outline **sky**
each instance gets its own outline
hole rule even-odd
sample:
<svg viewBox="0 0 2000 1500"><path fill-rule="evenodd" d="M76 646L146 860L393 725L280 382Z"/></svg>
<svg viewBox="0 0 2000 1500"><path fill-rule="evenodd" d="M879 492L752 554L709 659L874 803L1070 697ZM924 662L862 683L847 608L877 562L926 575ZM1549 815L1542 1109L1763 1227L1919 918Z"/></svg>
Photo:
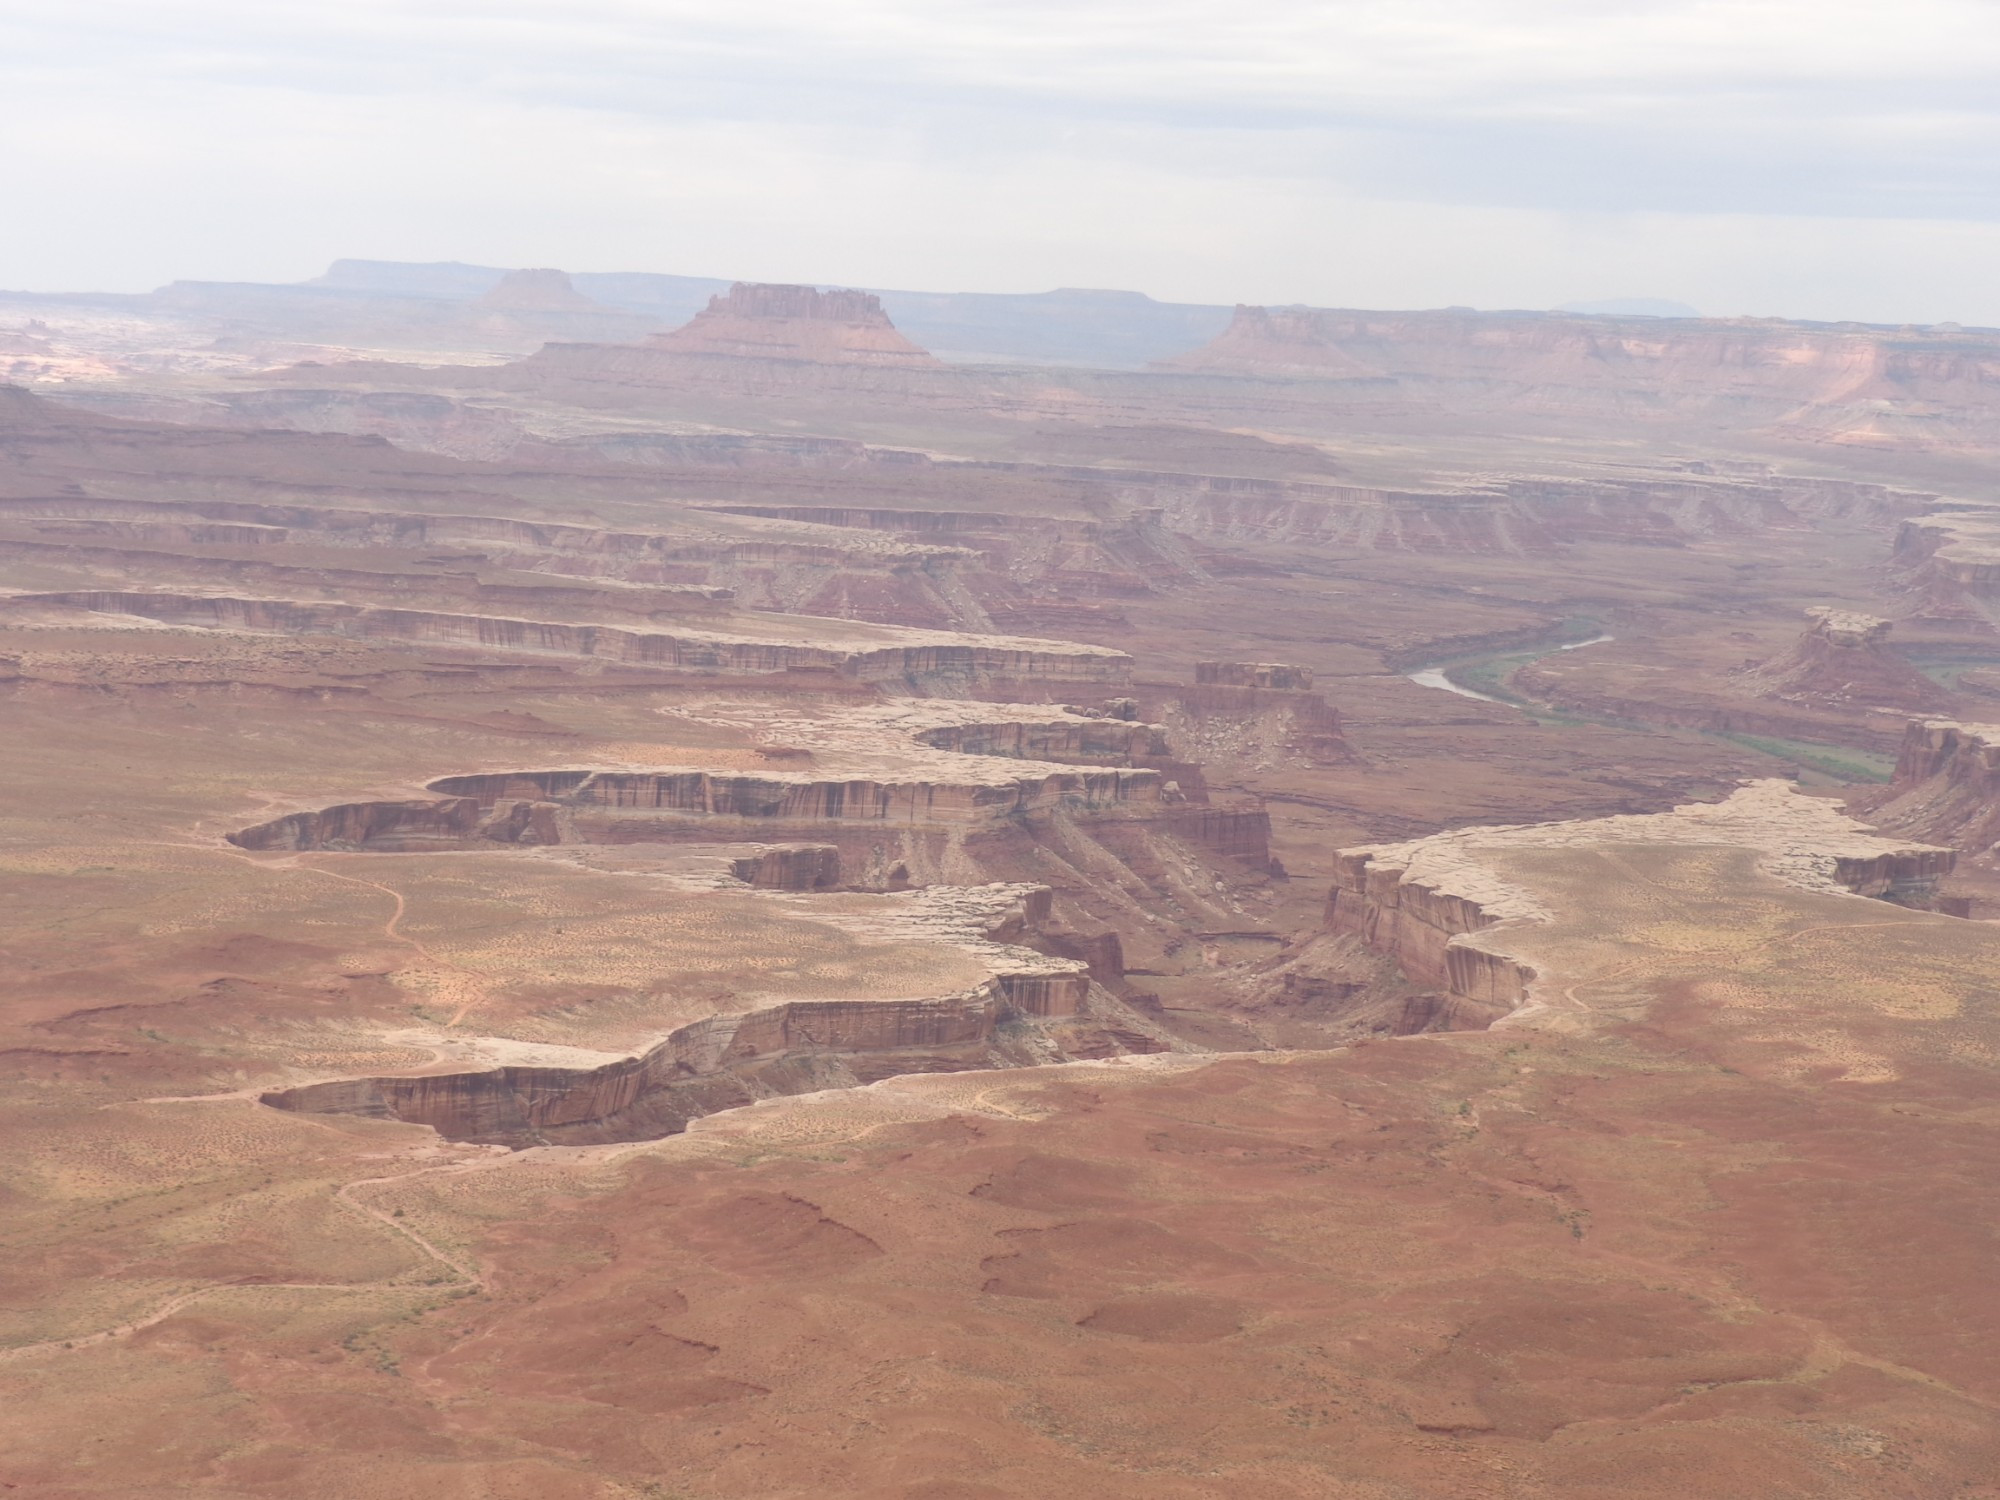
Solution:
<svg viewBox="0 0 2000 1500"><path fill-rule="evenodd" d="M553 266L936 290L1034 291L1060 286L1130 287L1167 300L1379 307L1540 307L1626 295L1679 300L1710 314L2000 325L2000 0L706 0L0 0L0 288L140 291L174 279L300 281L339 256Z"/></svg>

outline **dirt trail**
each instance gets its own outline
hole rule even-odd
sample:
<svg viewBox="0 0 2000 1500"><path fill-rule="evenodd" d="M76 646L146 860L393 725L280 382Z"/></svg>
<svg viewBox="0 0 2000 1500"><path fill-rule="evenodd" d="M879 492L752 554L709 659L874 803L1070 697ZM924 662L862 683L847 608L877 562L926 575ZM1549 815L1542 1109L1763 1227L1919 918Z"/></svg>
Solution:
<svg viewBox="0 0 2000 1500"><path fill-rule="evenodd" d="M412 1283L396 1277L361 1283L227 1281L179 1292L144 1316L91 1333L0 1349L0 1364L46 1353L77 1351L126 1337L159 1324L201 1299L232 1292L281 1291L308 1291L347 1294L375 1292L435 1294L441 1292L486 1292L489 1288L485 1271L462 1264L408 1225L352 1197L357 1189L402 1181L432 1173L454 1173L483 1170L500 1164L500 1159L418 1168L408 1172L355 1180L339 1187L333 1195L337 1202L404 1239L428 1259L452 1274L453 1283Z"/></svg>

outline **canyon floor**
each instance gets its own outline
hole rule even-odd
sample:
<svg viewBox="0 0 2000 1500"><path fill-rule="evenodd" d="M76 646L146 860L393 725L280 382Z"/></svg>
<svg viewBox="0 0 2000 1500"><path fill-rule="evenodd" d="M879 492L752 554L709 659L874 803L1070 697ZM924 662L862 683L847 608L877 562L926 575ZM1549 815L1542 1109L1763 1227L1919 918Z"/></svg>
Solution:
<svg viewBox="0 0 2000 1500"><path fill-rule="evenodd" d="M739 286L670 334L536 277L497 313L374 307L316 342L173 317L34 310L0 407L0 1486L46 1496L581 1497L1493 1497L2000 1497L1993 1131L2000 1052L2000 491L1970 429L1901 418L1860 431L1704 399L1695 356L1641 402L1520 379L1296 369L1242 316L1210 354L1151 371L938 362L861 294ZM534 349L534 295L575 339Z"/></svg>

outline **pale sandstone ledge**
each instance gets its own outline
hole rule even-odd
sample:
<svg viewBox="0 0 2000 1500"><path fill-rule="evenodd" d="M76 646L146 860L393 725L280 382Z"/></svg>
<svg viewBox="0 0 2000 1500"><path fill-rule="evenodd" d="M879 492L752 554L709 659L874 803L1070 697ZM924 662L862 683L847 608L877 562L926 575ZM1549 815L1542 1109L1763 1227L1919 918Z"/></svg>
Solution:
<svg viewBox="0 0 2000 1500"><path fill-rule="evenodd" d="M1118 685L1129 678L1132 658L1123 651L1067 641L870 624L852 620L745 613L730 620L731 629L645 630L599 623L553 621L349 604L199 593L126 590L75 590L0 596L0 611L27 624L60 619L73 612L166 625L260 633L320 634L582 657L632 665L739 673L826 672L863 680L1029 678Z"/></svg>
<svg viewBox="0 0 2000 1500"><path fill-rule="evenodd" d="M1394 845L1369 846L1340 851L1325 921L1332 932L1358 935L1375 950L1394 957L1409 978L1503 1013L1531 1004L1539 977L1534 969L1482 937L1502 924L1543 924L1556 914L1496 870L1497 857L1523 851L1600 848L1609 845L1719 846L1751 850L1766 874L1813 893L1921 900L1956 862L1953 850L1879 836L1827 801L1801 796L1780 780L1748 784L1720 803L1688 803L1664 813L1534 825L1467 828Z"/></svg>

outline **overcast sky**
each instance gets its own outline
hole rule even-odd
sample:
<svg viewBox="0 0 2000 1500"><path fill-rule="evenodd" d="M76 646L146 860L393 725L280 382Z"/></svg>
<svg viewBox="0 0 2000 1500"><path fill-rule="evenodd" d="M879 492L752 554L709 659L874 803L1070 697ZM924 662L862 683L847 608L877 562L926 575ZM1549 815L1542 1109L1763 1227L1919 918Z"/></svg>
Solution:
<svg viewBox="0 0 2000 1500"><path fill-rule="evenodd" d="M703 0L0 0L0 286L41 290L147 288L173 278L303 280L337 256L627 270L945 290L1115 286L1177 300L1397 307L1529 307L1629 295L1679 299L1710 313L2000 324L2000 2L1981 0Z"/></svg>

